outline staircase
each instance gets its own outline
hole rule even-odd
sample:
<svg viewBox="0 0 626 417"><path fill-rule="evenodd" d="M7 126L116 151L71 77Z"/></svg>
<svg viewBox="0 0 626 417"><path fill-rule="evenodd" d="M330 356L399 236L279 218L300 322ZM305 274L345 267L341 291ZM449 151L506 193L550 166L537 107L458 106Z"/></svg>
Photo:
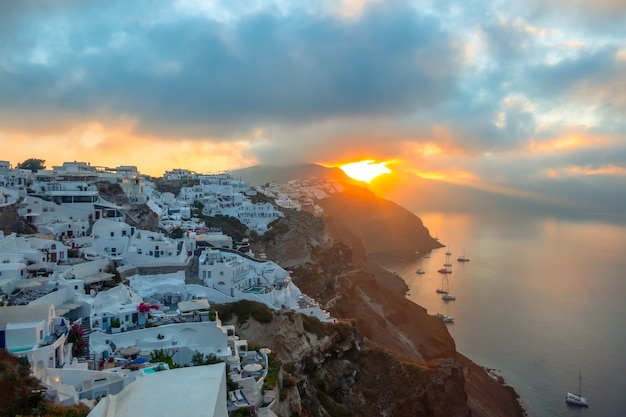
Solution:
<svg viewBox="0 0 626 417"><path fill-rule="evenodd" d="M83 332L82 338L84 342L84 346L83 350L79 353L78 358L79 363L87 362L89 370L96 370L95 354L90 353L89 347L89 343L90 335L92 331L89 319L84 319L81 321L81 325Z"/></svg>

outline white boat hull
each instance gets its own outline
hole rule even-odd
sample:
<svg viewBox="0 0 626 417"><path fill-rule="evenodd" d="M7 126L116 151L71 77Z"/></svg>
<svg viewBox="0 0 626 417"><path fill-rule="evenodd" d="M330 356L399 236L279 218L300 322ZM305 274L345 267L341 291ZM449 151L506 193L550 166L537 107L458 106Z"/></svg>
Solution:
<svg viewBox="0 0 626 417"><path fill-rule="evenodd" d="M578 406L587 407L588 407L588 403L585 397L580 396L580 395L568 392L566 398L565 398L567 403L570 404Z"/></svg>

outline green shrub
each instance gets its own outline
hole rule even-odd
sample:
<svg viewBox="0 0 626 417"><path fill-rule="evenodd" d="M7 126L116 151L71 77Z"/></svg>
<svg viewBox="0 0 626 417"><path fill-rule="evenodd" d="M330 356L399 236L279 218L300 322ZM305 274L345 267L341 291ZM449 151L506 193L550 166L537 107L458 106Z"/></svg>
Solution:
<svg viewBox="0 0 626 417"><path fill-rule="evenodd" d="M246 300L237 301L239 302L217 305L215 307L223 321L228 321L232 319L233 315L237 315L237 320L239 324L243 324L251 317L260 323L265 324L270 323L273 318L273 314L270 308L264 304L257 302Z"/></svg>
<svg viewBox="0 0 626 417"><path fill-rule="evenodd" d="M268 371L266 376L264 380L263 389L268 390L272 390L276 386L278 375L280 371L282 365L281 361L277 358L275 354L271 353L267 355L268 359Z"/></svg>

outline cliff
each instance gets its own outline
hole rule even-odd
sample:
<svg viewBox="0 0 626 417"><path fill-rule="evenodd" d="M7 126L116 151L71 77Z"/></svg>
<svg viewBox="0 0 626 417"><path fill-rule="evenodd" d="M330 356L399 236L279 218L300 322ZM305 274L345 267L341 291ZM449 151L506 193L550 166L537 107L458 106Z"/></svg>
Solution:
<svg viewBox="0 0 626 417"><path fill-rule="evenodd" d="M448 416L469 415L481 417L520 416L524 413L513 390L490 376L485 370L457 352L454 341L441 320L429 315L423 308L406 299L406 285L400 277L383 269L372 261L375 255L382 253L396 253L400 256L420 256L416 253L440 246L417 217L396 204L382 200L369 191L348 185L340 191L315 202L325 210L318 218L304 211L286 211L286 216L273 224L272 231L253 242L253 249L291 270L294 282L306 293L314 297L335 317L351 320L357 333L363 338L363 349L355 349L341 355L325 352L312 353L314 365L305 361L294 368L303 370L298 375L298 389L305 415L320 415L313 411L322 407L332 416L327 407L347 406L351 415L375 416L382 415ZM325 391L310 392L310 375L318 375L325 381L336 381L328 390L332 402L323 403ZM420 369L429 377L422 380L410 370ZM297 341L291 341L301 348L307 345ZM272 339L267 339L265 344L272 348ZM305 349L298 355L308 357ZM318 400L303 400L313 396Z"/></svg>
<svg viewBox="0 0 626 417"><path fill-rule="evenodd" d="M420 364L409 361L401 361L386 351L367 348L359 332L350 323L324 324L314 319L290 312L275 312L270 323L261 324L253 318L248 318L238 325L237 331L241 336L258 344L271 347L283 363L283 371L276 390L280 401L275 407L275 412L284 417L295 415L317 417L328 416L437 416L464 417L470 415L464 390L463 366L453 359L436 359ZM233 318L230 322L237 323L239 319Z"/></svg>

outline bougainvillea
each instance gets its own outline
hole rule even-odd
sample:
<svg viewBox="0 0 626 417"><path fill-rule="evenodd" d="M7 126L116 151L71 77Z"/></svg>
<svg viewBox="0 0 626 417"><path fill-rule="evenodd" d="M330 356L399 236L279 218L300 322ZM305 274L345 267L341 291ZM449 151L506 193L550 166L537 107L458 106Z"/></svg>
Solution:
<svg viewBox="0 0 626 417"><path fill-rule="evenodd" d="M146 302L142 302L136 307L137 311L142 313L146 313L150 312L151 309L157 310L159 309L159 305L155 304L145 303Z"/></svg>
<svg viewBox="0 0 626 417"><path fill-rule="evenodd" d="M69 330L67 338L67 342L72 344L72 355L75 357L79 356L84 350L87 346L87 344L83 337L84 335L84 331L79 321L73 323Z"/></svg>

